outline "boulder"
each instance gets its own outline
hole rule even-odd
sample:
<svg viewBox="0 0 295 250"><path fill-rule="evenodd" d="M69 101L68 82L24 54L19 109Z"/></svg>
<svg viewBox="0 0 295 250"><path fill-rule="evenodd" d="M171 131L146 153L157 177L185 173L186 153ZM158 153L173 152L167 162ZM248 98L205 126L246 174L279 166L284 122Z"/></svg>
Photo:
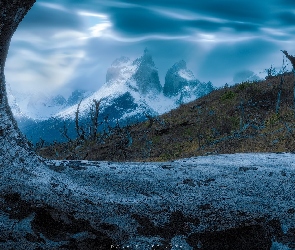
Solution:
<svg viewBox="0 0 295 250"><path fill-rule="evenodd" d="M274 247L281 246L295 249L295 199L295 185L294 154L240 154L207 156L162 163L122 163L79 161L46 161L43 166L11 167L1 168L0 195L0 249L7 249L161 249L281 249Z"/></svg>

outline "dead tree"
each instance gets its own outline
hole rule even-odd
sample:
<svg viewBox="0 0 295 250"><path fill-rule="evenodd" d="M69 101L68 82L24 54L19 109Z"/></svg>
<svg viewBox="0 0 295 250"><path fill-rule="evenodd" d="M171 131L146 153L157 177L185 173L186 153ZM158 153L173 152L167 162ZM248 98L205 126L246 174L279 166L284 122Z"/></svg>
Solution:
<svg viewBox="0 0 295 250"><path fill-rule="evenodd" d="M66 124L66 122L64 122L63 127L60 131L60 132L62 135L63 136L69 141L67 142L72 142L72 141L69 135L68 134L68 128Z"/></svg>
<svg viewBox="0 0 295 250"><path fill-rule="evenodd" d="M295 69L295 56L289 55L287 51L285 50L280 50L283 52L287 59L289 59L292 65L293 69L294 71Z"/></svg>
<svg viewBox="0 0 295 250"><path fill-rule="evenodd" d="M243 99L241 99L240 104L238 108L239 108L241 112L240 113L240 133L243 129L244 125L244 106Z"/></svg>
<svg viewBox="0 0 295 250"><path fill-rule="evenodd" d="M83 128L83 126L82 128L79 124L79 118L80 106L83 99L81 99L77 106L77 109L75 113L75 125L77 134L79 139L80 139L84 140L85 138L85 132Z"/></svg>
<svg viewBox="0 0 295 250"><path fill-rule="evenodd" d="M148 128L151 128L155 121L155 118L153 117L151 117L153 116L147 113L144 113L145 117L149 120Z"/></svg>
<svg viewBox="0 0 295 250"><path fill-rule="evenodd" d="M279 114L280 104L281 98L282 86L284 81L283 79L283 75L281 75L279 88L276 107L276 112L277 116Z"/></svg>
<svg viewBox="0 0 295 250"><path fill-rule="evenodd" d="M291 62L293 68L292 70L294 77L295 75L295 56L289 55L287 51L285 50L281 50L289 61ZM293 96L293 101L294 115L294 119L295 117L295 81L294 79Z"/></svg>
<svg viewBox="0 0 295 250"><path fill-rule="evenodd" d="M114 246L125 248L128 243L136 242L144 238L144 246L155 240L153 234L149 238L144 230L133 230L141 226L142 221L150 227L157 229L157 225L162 224L162 217L171 218L164 228L171 239L181 234L192 235L198 233L195 228L202 224L201 238L213 238L223 230L225 237L231 236L233 232L241 232L233 243L227 239L230 249L252 249L254 244L259 249L271 249L271 239L286 237L286 245L294 243L288 233L284 234L276 229L281 227L281 223L292 226L294 222L293 214L294 200L294 184L286 180L282 186L282 178L275 174L273 178L264 173L274 170L279 171L276 166L281 165L281 169L287 169L288 177L295 173L282 159L280 155L273 155L267 165L272 164L259 171L252 171L252 164L241 167L239 172L249 170L246 175L237 173L238 166L234 164L238 159L234 156L228 156L212 167L218 169L218 173L199 168L198 158L191 169L192 162L177 164L171 164L175 173L160 179L157 174L168 170L160 170L168 166L161 163L153 163L151 167L144 165L125 164L123 171L114 171L119 165L114 163L101 163L95 167L81 167L81 162L64 162L60 165L47 162L36 156L29 148L18 129L7 102L7 95L5 89L4 66L10 40L19 23L35 1L31 0L0 0L0 148L0 202L1 238L0 249L88 249L110 249ZM200 204L209 204L208 213L218 220L214 225L204 217L203 209L196 209L192 200L200 199ZM179 185L179 175L182 179L192 176L195 182L202 184L197 193L186 185ZM225 243L215 240L209 246L204 244L203 249L222 249ZM249 225L254 237L244 238L245 224ZM260 165L264 165L265 157L257 155L253 160ZM226 182L227 188L221 190L219 183ZM285 204L291 206L290 210L281 209ZM154 221L148 222L155 214L159 214ZM188 216L192 210L196 211L193 217ZM167 209L167 201L169 206L178 210ZM116 223L123 218L125 223ZM202 187L206 185L210 180L210 187ZM183 175L183 169L189 171ZM132 197L138 193L136 200ZM235 204L232 198L235 193ZM287 174L281 170L282 176ZM203 181L206 175L207 181ZM253 188L246 190L248 186Z"/></svg>
<svg viewBox="0 0 295 250"><path fill-rule="evenodd" d="M94 141L97 137L97 133L99 124L98 119L99 113L99 109L101 101L102 100L96 101L98 100L93 99L93 104L90 109L91 124L90 131L90 136Z"/></svg>

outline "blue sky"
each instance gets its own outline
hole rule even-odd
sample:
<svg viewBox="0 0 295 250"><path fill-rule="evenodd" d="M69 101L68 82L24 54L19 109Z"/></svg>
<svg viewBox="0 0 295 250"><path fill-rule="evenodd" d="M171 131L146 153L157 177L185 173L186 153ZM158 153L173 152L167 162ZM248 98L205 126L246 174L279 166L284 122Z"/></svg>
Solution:
<svg viewBox="0 0 295 250"><path fill-rule="evenodd" d="M295 55L295 0L208 0L204 1L188 0L69 0L58 0L52 1L38 0L19 26L12 39L5 70L6 80L11 86L12 90L33 92L40 91L47 93L61 93L66 96L75 89L97 90L105 81L106 70L117 57L126 56L133 59L140 57L146 47L149 49L159 70L160 80L164 85L164 78L167 71L174 63L182 59L186 61L189 69L193 71L196 78L202 81L211 81L216 87L232 81L234 75L240 71L249 70L259 73L272 66L281 67L284 55L279 50L284 49Z"/></svg>

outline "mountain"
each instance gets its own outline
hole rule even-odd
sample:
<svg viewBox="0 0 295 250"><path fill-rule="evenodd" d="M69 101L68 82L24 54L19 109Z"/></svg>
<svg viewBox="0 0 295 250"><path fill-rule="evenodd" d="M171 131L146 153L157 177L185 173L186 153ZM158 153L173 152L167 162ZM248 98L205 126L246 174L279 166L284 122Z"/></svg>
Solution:
<svg viewBox="0 0 295 250"><path fill-rule="evenodd" d="M159 78L157 69L150 53L146 48L143 55L139 58L133 61L126 57L121 57L115 60L107 71L106 78L106 85L110 86L111 85L119 82L123 85L127 85L130 89L137 92L141 95L154 94L161 94L162 88Z"/></svg>
<svg viewBox="0 0 295 250"><path fill-rule="evenodd" d="M262 80L259 76L252 71L248 70L242 70L244 71L240 71L236 73L235 74L233 77L233 83L239 83L248 81L252 82L253 81L257 81Z"/></svg>
<svg viewBox="0 0 295 250"><path fill-rule="evenodd" d="M185 61L181 60L173 65L167 72L165 78L165 82L163 90L164 95L168 97L173 97L177 99L177 104L186 103L192 101L198 98L211 92L214 88L211 82L206 83L202 83L194 77L192 71L188 70Z"/></svg>
<svg viewBox="0 0 295 250"><path fill-rule="evenodd" d="M145 120L149 117L153 117L167 112L183 103L193 100L211 92L213 89L212 83L202 83L196 79L191 71L187 69L184 61L175 64L167 73L164 89L160 83L158 72L152 57L149 51L146 48L142 56L133 61L126 57L121 57L115 60L107 71L106 76L106 83L97 91L85 97L85 92L78 90L73 92L67 101L61 96L57 96L49 100L45 98L40 98L44 103L43 107L48 108L55 108L58 112L54 113L50 119L35 121L29 126L24 122L25 126L20 126L24 134L35 143L41 137L47 141L62 141L67 139L62 137L60 131L64 131L66 125L69 138L76 138L75 125L75 120L78 104L81 100L79 107L79 122L87 132L90 128L90 110L94 100L101 100L100 104L99 121L101 123L107 119L110 126L114 126L118 122L122 125L124 125ZM99 129L104 129L101 125Z"/></svg>
<svg viewBox="0 0 295 250"><path fill-rule="evenodd" d="M7 82L6 86L7 96L10 107L13 114L15 118L26 117L26 116L21 110L14 95L13 94L10 86Z"/></svg>
<svg viewBox="0 0 295 250"><path fill-rule="evenodd" d="M145 117L145 113L156 115L161 114L168 111L172 108L176 108L176 102L172 99L164 96L162 92L162 87L159 80L158 71L148 50L146 49L141 57L133 61L126 57L121 57L115 60L107 71L106 78L106 83L97 91L81 102L79 110L81 118L88 116L90 106L93 100L102 100L101 105L101 114L107 115L112 118L122 120L126 119L137 120L141 120ZM55 117L58 118L73 118L78 106L74 105L58 113Z"/></svg>
<svg viewBox="0 0 295 250"><path fill-rule="evenodd" d="M73 105L77 105L82 99L86 98L92 94L92 92L80 89L76 89L78 90L74 90L68 98L66 102L66 106L68 107Z"/></svg>
<svg viewBox="0 0 295 250"><path fill-rule="evenodd" d="M106 78L106 83L110 83L114 81L120 81L120 80L124 81L130 77L130 75L132 75L135 69L135 65L133 68L132 66L133 62L127 57L122 56L114 61L111 66L107 71Z"/></svg>
<svg viewBox="0 0 295 250"><path fill-rule="evenodd" d="M72 105L77 105L81 99L85 98L92 93L91 92L82 90L74 90L67 100L61 95L50 96L40 92L32 93L26 93L14 92L13 94L8 84L7 89L9 103L15 118L22 133L31 141L35 144L41 138L48 142L59 141L63 141L61 134L61 130L67 122L66 120L59 120L54 117L57 113ZM74 137L75 129L69 127L69 131Z"/></svg>
<svg viewBox="0 0 295 250"><path fill-rule="evenodd" d="M183 59L173 65L167 72L166 76L165 77L165 83L163 91L164 95L169 97L176 96L183 90L183 87L188 86L190 82L195 80L192 72L186 68L186 63Z"/></svg>
<svg viewBox="0 0 295 250"><path fill-rule="evenodd" d="M59 154L59 159L69 158L77 160L81 159L111 161L169 161L181 158L212 154L227 154L257 152L295 152L295 122L293 104L294 98L293 94L294 82L293 72L282 74L268 79L250 83L246 82L217 89L207 95L185 104L181 105L175 109L149 120L123 128L119 132L115 130L100 142L85 141L80 144L79 154L73 154L73 149L76 141L67 145L68 150L64 150L65 146L53 145L40 152L44 158L57 158L52 153L55 149ZM281 89L281 99L277 98L280 91L281 78L285 79ZM280 101L278 110L278 99Z"/></svg>
<svg viewBox="0 0 295 250"><path fill-rule="evenodd" d="M181 103L187 102L193 100L211 92L213 89L212 83L202 83L194 77L193 73L186 68L186 64L183 60L173 66L167 73L164 89L160 83L157 69L149 51L145 49L144 54L139 58L133 61L126 57L121 57L115 60L107 71L106 78L106 83L97 91L81 102L79 110L82 117L88 115L89 109L93 100L102 100L101 107L102 113L108 107L109 110L112 105L117 106L114 110L124 109L124 118L130 117L135 115L138 118L143 117L143 112L149 113L155 115L163 114L176 107ZM74 105L56 114L55 118L73 118L78 106ZM123 103L134 102L131 109ZM122 118L120 112L117 118Z"/></svg>
<svg viewBox="0 0 295 250"><path fill-rule="evenodd" d="M136 82L136 84L137 88L140 94L145 95L149 93L155 94L159 94L162 90L162 87L159 80L158 71L155 66L155 64L150 53L147 49L144 50L144 54L141 58L134 60L133 64L137 65L137 68L131 79L132 80Z"/></svg>
<svg viewBox="0 0 295 250"><path fill-rule="evenodd" d="M34 120L46 120L49 118L54 116L66 108L73 105L77 105L81 99L85 98L92 94L93 92L82 90L76 90L71 93L67 100L64 96L59 94L55 95L49 95L40 91L32 93L14 91L13 94L9 85L7 85L7 92L10 106L11 106L13 113L16 117L18 119L26 117L26 118Z"/></svg>

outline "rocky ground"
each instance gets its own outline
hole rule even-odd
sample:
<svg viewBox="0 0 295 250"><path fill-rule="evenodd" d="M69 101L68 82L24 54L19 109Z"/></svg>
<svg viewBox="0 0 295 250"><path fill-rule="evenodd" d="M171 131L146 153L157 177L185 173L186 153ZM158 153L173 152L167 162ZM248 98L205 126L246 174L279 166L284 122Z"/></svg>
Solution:
<svg viewBox="0 0 295 250"><path fill-rule="evenodd" d="M241 154L206 156L162 163L127 163L76 161L46 161L44 165L19 168L15 166L1 168L0 207L0 249L7 249L216 249L295 249L295 202L294 198L295 160L293 153L283 154Z"/></svg>

